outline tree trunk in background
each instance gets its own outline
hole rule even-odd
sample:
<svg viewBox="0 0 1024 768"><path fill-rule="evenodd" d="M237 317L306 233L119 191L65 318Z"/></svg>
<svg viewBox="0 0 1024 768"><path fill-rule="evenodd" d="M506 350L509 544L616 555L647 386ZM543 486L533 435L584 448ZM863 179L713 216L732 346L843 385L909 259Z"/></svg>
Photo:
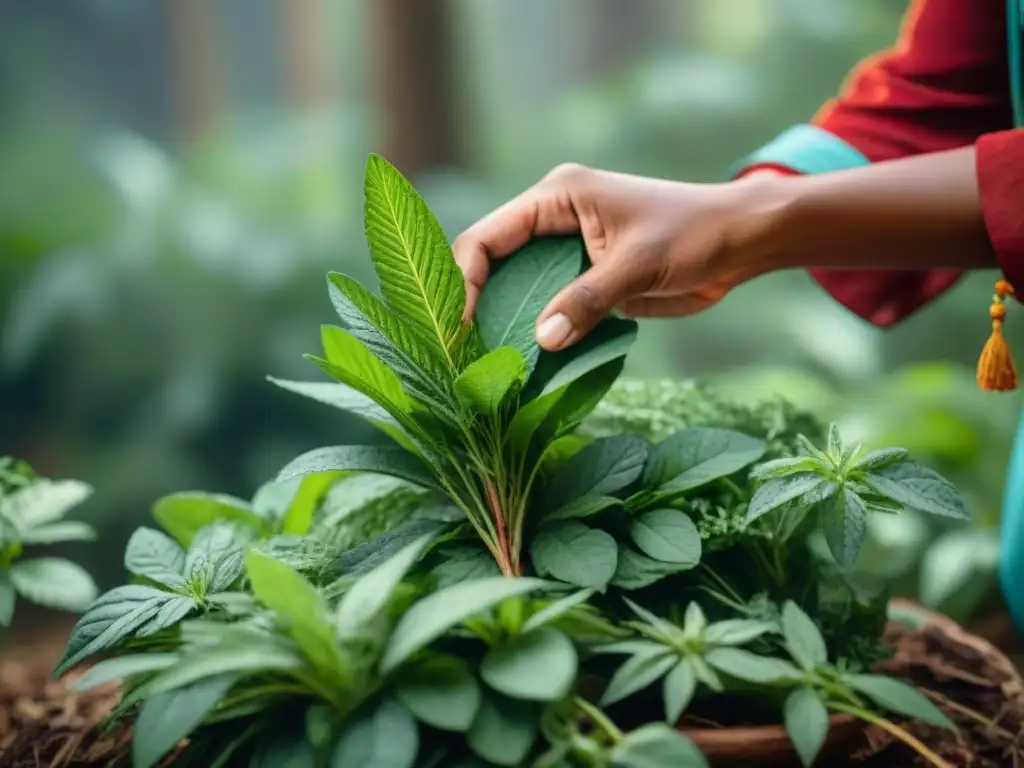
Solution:
<svg viewBox="0 0 1024 768"><path fill-rule="evenodd" d="M177 95L177 115L181 137L188 141L202 138L220 122L225 107L223 74L217 48L216 14L211 0L165 0L171 31L171 51L174 65L169 68L174 80L172 86Z"/></svg>
<svg viewBox="0 0 1024 768"><path fill-rule="evenodd" d="M460 139L458 106L455 91L454 23L451 4L445 0L367 0L370 29L371 98L376 108L377 134L374 148L408 176L435 169L464 167L464 146Z"/></svg>
<svg viewBox="0 0 1024 768"><path fill-rule="evenodd" d="M333 54L333 23L330 0L279 0L281 26L285 97L290 107L301 113L329 108L338 96L338 75Z"/></svg>

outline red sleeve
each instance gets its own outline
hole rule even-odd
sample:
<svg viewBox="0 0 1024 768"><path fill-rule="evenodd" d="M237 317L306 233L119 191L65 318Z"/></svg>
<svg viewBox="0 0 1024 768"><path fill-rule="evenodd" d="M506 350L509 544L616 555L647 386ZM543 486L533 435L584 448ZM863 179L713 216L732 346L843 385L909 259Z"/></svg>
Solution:
<svg viewBox="0 0 1024 768"><path fill-rule="evenodd" d="M823 107L812 122L860 150L872 163L972 145L984 134L1012 126L1004 3L990 0L914 0L906 14L896 46L861 63L848 79L840 95ZM831 295L853 311L876 325L889 327L949 289L961 276L955 271L916 272L845 270L812 270L813 275ZM1011 223L1010 200L1022 200L1024 162L1011 160L1010 146L1016 147L1016 158L1024 157L1018 132L985 137L979 144L979 176L987 227L1002 261L1024 261L1021 216ZM1016 171L1001 170L994 159L997 154L1004 169L1014 162ZM1013 283L1012 269L1007 269L1007 278Z"/></svg>

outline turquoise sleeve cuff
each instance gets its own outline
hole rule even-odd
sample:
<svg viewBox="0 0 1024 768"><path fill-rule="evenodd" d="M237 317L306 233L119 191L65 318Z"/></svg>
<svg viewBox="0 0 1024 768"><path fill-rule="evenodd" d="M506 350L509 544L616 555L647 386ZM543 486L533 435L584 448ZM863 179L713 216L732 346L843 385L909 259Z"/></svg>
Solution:
<svg viewBox="0 0 1024 768"><path fill-rule="evenodd" d="M767 164L784 166L802 174L814 174L857 167L869 164L869 160L854 147L825 130L811 124L800 124L787 129L773 140L738 163L730 174L733 178L745 169L756 165Z"/></svg>

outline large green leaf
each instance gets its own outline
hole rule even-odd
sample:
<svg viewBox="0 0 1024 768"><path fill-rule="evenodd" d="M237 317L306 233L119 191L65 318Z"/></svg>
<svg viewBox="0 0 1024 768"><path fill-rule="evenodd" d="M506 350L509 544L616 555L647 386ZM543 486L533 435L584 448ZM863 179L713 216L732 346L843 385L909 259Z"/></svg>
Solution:
<svg viewBox="0 0 1024 768"><path fill-rule="evenodd" d="M231 496L198 492L181 492L166 496L157 501L153 509L153 516L161 526L183 546L188 547L199 530L218 521L237 522L257 530L262 530L266 523L252 509L248 502Z"/></svg>
<svg viewBox="0 0 1024 768"><path fill-rule="evenodd" d="M557 509L587 495L606 496L627 487L641 475L648 455L648 446L645 439L637 435L619 435L596 440L584 447L557 470L549 481L545 502L550 509Z"/></svg>
<svg viewBox="0 0 1024 768"><path fill-rule="evenodd" d="M796 689L789 694L784 705L784 722L791 741L803 765L808 768L814 763L825 741L829 728L829 715L825 704L817 692L810 688L802 687Z"/></svg>
<svg viewBox="0 0 1024 768"><path fill-rule="evenodd" d="M627 590L636 590L650 585L670 575L688 569L689 566L680 566L650 558L626 546L620 546L615 574L611 582L614 586Z"/></svg>
<svg viewBox="0 0 1024 768"><path fill-rule="evenodd" d="M25 545L53 544L74 541L90 541L96 538L95 530L85 523L78 521L60 521L29 528L20 535L21 542Z"/></svg>
<svg viewBox="0 0 1024 768"><path fill-rule="evenodd" d="M484 697L477 715L467 736L467 740L474 753L494 765L512 768L520 766L530 750L537 736L539 713L535 703L512 699L493 693Z"/></svg>
<svg viewBox="0 0 1024 768"><path fill-rule="evenodd" d="M512 388L523 381L525 374L525 364L521 353L513 347L500 347L489 352L465 368L455 381L455 391L460 403L473 410L488 414L497 413L505 397Z"/></svg>
<svg viewBox="0 0 1024 768"><path fill-rule="evenodd" d="M796 474L769 480L760 485L748 505L746 516L747 520L751 522L789 503L829 482L828 478L815 472L801 472Z"/></svg>
<svg viewBox="0 0 1024 768"><path fill-rule="evenodd" d="M315 515L331 487L347 473L339 471L304 475L282 515L282 532L287 535L304 536L309 532Z"/></svg>
<svg viewBox="0 0 1024 768"><path fill-rule="evenodd" d="M651 723L627 734L613 749L612 758L616 765L628 766L630 768L708 768L708 761L698 747L681 733L664 723Z"/></svg>
<svg viewBox="0 0 1024 768"><path fill-rule="evenodd" d="M335 326L325 325L321 328L322 344L326 360L332 367L330 372L343 383L352 386L391 410L408 411L411 405L398 376L363 344L349 332Z"/></svg>
<svg viewBox="0 0 1024 768"><path fill-rule="evenodd" d="M202 597L227 590L244 572L243 556L251 539L230 523L219 523L202 529L196 536L186 555L185 572L192 588Z"/></svg>
<svg viewBox="0 0 1024 768"><path fill-rule="evenodd" d="M663 680L663 697L666 715L666 722L671 725L675 725L689 705L696 690L697 682L693 667L688 659L682 658Z"/></svg>
<svg viewBox="0 0 1024 768"><path fill-rule="evenodd" d="M589 528L576 520L545 525L536 535L530 549L532 563L539 574L552 576L560 580L582 587L601 587L607 584L615 574L617 562L617 546L614 538L603 530Z"/></svg>
<svg viewBox="0 0 1024 768"><path fill-rule="evenodd" d="M480 687L464 661L450 656L434 656L404 668L396 689L396 695L419 720L433 727L447 731L464 732L469 729L480 707L481 697Z"/></svg>
<svg viewBox="0 0 1024 768"><path fill-rule="evenodd" d="M826 643L819 628L807 614L794 601L787 601L783 607L781 625L787 648L792 656L803 669L810 671L826 664L828 660Z"/></svg>
<svg viewBox="0 0 1024 768"><path fill-rule="evenodd" d="M575 681L578 667L578 658L572 642L564 633L549 627L541 627L532 631L517 635L506 642L491 649L484 658L480 670L482 680L493 689L512 698L539 701L558 701L566 695Z"/></svg>
<svg viewBox="0 0 1024 768"><path fill-rule="evenodd" d="M364 471L394 476L427 488L441 490L428 467L416 456L400 447L382 446L356 446L345 445L315 449L299 456L280 471L276 481L282 482L296 476L329 471Z"/></svg>
<svg viewBox="0 0 1024 768"><path fill-rule="evenodd" d="M582 264L583 243L580 237L558 237L554 238L537 238L503 261L485 285L476 308L476 321L484 341L490 350L510 345L520 351L528 369L532 372L541 351L535 340L536 321L540 313L560 290L579 274Z"/></svg>
<svg viewBox="0 0 1024 768"><path fill-rule="evenodd" d="M444 231L421 197L397 169L379 156L371 155L367 163L365 185L365 230L372 261L380 281L381 293L388 305L430 343L434 354L445 361L453 373L457 368L454 348L460 333L466 298L464 277L456 264Z"/></svg>
<svg viewBox="0 0 1024 768"><path fill-rule="evenodd" d="M632 521L631 534L633 541L642 552L658 561L670 563L682 569L696 567L700 560L702 549L701 537L696 525L686 513L673 509L657 509L639 515Z"/></svg>
<svg viewBox="0 0 1024 768"><path fill-rule="evenodd" d="M64 558L42 557L33 559L18 561L12 565L9 572L10 578L18 594L35 604L56 609L76 612L85 610L97 597L98 590L91 576L80 566Z"/></svg>
<svg viewBox="0 0 1024 768"><path fill-rule="evenodd" d="M491 577L459 583L434 593L417 602L402 616L394 630L381 660L381 671L386 673L395 668L415 653L466 619L509 597L520 595L545 588L550 583L540 579L523 578Z"/></svg>
<svg viewBox="0 0 1024 768"><path fill-rule="evenodd" d="M158 531L144 527L136 530L130 538L125 550L124 564L127 571L135 575L150 579L166 586L177 589L184 586L186 553L173 539Z"/></svg>
<svg viewBox="0 0 1024 768"><path fill-rule="evenodd" d="M644 484L650 487L659 486L668 491L681 491L693 489L716 479L729 476L758 460L764 453L766 447L763 441L739 432L718 428L696 427L681 430L652 448L644 476Z"/></svg>
<svg viewBox="0 0 1024 768"><path fill-rule="evenodd" d="M0 515L8 519L19 531L60 520L66 513L86 500L93 493L90 485L74 480L54 480L40 479L0 500Z"/></svg>
<svg viewBox="0 0 1024 768"><path fill-rule="evenodd" d="M938 516L965 520L970 518L964 499L953 485L931 469L912 462L900 462L867 473L863 480L877 492L907 507Z"/></svg>
<svg viewBox="0 0 1024 768"><path fill-rule="evenodd" d="M347 723L332 753L330 763L331 768L413 768L419 749L419 736L417 724L409 710L397 699L385 698L370 712Z"/></svg>
<svg viewBox="0 0 1024 768"><path fill-rule="evenodd" d="M826 541L833 556L842 567L849 567L855 563L867 534L867 509L862 499L848 488L844 488L835 498L820 507L821 526Z"/></svg>
<svg viewBox="0 0 1024 768"><path fill-rule="evenodd" d="M636 338L638 326L635 321L612 317L607 317L579 342L559 352L542 352L529 382L529 395L547 394L575 381L590 372L608 363L625 357Z"/></svg>
<svg viewBox="0 0 1024 768"><path fill-rule="evenodd" d="M882 675L862 674L848 678L850 684L856 691L865 695L886 710L913 718L932 725L954 731L956 727L949 717L923 695L908 684Z"/></svg>

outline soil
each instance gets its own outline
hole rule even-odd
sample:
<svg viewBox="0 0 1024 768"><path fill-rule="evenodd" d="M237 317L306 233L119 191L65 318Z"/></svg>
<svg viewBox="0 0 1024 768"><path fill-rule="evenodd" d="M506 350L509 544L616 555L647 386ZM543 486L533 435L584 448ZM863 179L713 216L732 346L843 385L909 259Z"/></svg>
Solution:
<svg viewBox="0 0 1024 768"><path fill-rule="evenodd" d="M896 650L880 671L911 679L957 723L960 729L956 735L920 724L903 724L911 733L957 768L1024 768L1024 681L1007 657L988 642L965 631L948 620L929 614L925 626L915 629L891 623L885 638ZM105 730L103 721L120 696L115 685L77 694L69 691L75 675L54 683L47 676L61 648L50 643L7 654L0 662L0 764L6 768L58 768L127 765L130 752L130 725L123 722ZM909 768L928 765L912 751L877 728L870 728L852 755L845 759L831 758L823 765L853 768Z"/></svg>

